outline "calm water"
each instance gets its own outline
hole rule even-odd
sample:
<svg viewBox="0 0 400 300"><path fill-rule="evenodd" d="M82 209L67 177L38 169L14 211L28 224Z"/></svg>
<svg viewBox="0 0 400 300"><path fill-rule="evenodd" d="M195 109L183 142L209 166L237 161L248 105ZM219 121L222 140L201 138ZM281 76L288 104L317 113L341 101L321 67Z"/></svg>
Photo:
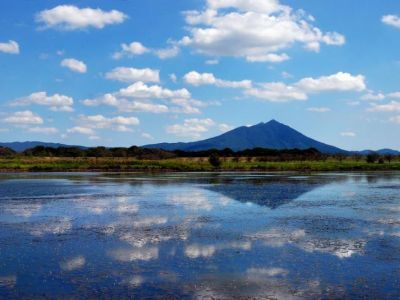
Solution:
<svg viewBox="0 0 400 300"><path fill-rule="evenodd" d="M311 299L315 298L400 299L400 173L368 174L319 174L311 176L276 174L224 173L144 175L81 174L0 175L0 298L83 298L87 297L120 298L151 298L155 297L215 299L246 298Z"/></svg>

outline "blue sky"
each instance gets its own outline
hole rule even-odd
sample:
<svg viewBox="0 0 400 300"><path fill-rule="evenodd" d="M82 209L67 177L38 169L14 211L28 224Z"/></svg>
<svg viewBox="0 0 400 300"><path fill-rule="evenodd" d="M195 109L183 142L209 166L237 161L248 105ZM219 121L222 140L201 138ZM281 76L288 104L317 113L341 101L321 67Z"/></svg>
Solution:
<svg viewBox="0 0 400 300"><path fill-rule="evenodd" d="M400 5L397 1L325 0L316 1L240 0L184 0L168 1L158 0L136 1L14 1L2 0L0 7L0 142L36 140L86 145L127 146L159 142L190 141L214 136L237 126L250 125L275 119L292 127L313 138L346 149L377 149L385 147L400 149L400 74Z"/></svg>

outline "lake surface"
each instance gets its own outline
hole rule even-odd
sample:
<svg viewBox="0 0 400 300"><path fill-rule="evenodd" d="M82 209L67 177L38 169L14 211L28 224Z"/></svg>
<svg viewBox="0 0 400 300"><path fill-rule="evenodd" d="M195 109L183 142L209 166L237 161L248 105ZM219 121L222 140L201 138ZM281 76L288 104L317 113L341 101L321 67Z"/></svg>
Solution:
<svg viewBox="0 0 400 300"><path fill-rule="evenodd" d="M174 173L158 175L134 174L95 174L74 173L70 174L0 174L0 298L140 298L170 298L229 299L233 298L288 299L400 299L400 173L361 174L355 173L332 173L311 175L242 173Z"/></svg>

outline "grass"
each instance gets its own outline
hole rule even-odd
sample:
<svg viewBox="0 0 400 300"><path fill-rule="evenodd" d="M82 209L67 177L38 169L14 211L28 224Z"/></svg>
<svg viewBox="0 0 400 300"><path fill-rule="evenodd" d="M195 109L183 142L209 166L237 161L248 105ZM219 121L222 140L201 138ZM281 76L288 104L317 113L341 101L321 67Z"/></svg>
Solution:
<svg viewBox="0 0 400 300"><path fill-rule="evenodd" d="M212 171L216 170L225 171L325 171L364 171L387 170L400 170L400 161L395 161L390 163L386 162L381 164L375 163L371 164L364 161L359 161L349 158L342 161L331 159L323 161L308 161L262 162L255 159L248 161L245 157L237 161L230 158L222 159L221 166L217 169L213 168L208 162L208 158L179 158L159 160L140 160L133 158L77 158L41 157L18 157L16 158L0 158L0 171L5 172L38 172L45 171L52 172L87 171L112 171L116 172L139 171L148 171L152 172L163 171Z"/></svg>

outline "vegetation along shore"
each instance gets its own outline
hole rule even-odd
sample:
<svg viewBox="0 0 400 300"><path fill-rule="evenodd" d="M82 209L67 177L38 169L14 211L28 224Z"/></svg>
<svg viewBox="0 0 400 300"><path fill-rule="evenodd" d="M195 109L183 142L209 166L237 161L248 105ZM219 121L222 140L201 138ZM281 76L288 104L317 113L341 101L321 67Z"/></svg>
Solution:
<svg viewBox="0 0 400 300"><path fill-rule="evenodd" d="M324 154L315 149L300 150L296 149L288 150L277 150L258 148L235 152L229 149L219 150L214 149L205 151L190 152L180 151L168 151L157 149L150 149L133 146L129 148L112 148L98 147L92 148L66 147L54 148L40 146L18 153L8 148L0 147L0 172L34 172L103 171L111 172L148 171L154 172L161 171L307 171L364 171L387 170L400 170L400 157L388 154L383 156L373 152L366 155L340 153L333 155Z"/></svg>

